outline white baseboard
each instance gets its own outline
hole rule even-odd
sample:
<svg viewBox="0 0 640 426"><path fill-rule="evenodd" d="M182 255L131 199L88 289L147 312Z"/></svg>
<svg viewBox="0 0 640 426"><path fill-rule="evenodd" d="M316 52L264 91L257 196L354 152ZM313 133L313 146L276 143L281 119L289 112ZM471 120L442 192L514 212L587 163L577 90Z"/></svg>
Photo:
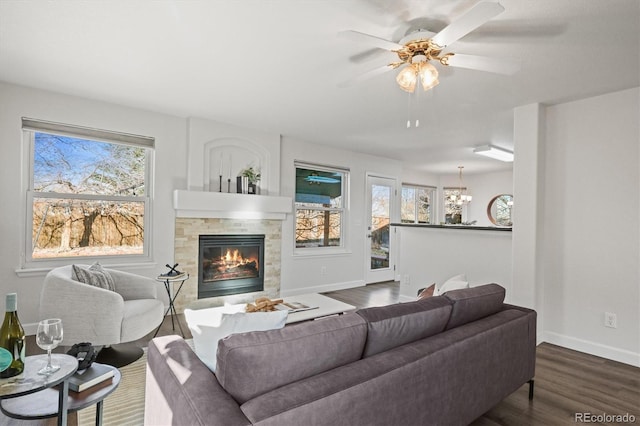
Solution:
<svg viewBox="0 0 640 426"><path fill-rule="evenodd" d="M590 341L568 336L553 332L545 331L543 334L545 342L604 358L638 367L640 367L640 353L638 353Z"/></svg>
<svg viewBox="0 0 640 426"><path fill-rule="evenodd" d="M281 297L293 296L298 295L312 293L320 293L332 291L342 290L352 288L365 286L366 284L364 280L357 280L348 282L334 283L325 285L304 287L289 290L285 290L281 289Z"/></svg>

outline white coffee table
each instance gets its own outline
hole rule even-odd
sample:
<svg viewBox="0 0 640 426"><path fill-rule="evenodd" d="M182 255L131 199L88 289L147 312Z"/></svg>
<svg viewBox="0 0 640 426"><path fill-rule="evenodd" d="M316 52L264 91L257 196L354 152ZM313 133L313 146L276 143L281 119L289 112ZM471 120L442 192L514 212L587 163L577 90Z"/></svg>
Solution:
<svg viewBox="0 0 640 426"><path fill-rule="evenodd" d="M354 311L357 307L317 293L306 294L286 297L282 298L284 302L298 302L314 308L312 309L289 313L286 322L288 324L342 314L347 312ZM222 313L231 314L239 312L245 312L246 304L235 304L208 308L200 308L199 311L212 313Z"/></svg>
<svg viewBox="0 0 640 426"><path fill-rule="evenodd" d="M312 309L289 313L286 323L288 324L320 318L345 313L350 311L354 311L357 307L317 293L298 295L294 296L284 297L284 302L298 302L314 308Z"/></svg>

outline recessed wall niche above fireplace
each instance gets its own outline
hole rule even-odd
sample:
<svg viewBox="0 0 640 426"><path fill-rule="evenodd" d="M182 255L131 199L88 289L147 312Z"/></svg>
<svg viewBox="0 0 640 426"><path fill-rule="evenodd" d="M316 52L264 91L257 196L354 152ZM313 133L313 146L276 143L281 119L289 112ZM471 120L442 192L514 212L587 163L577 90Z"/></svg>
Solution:
<svg viewBox="0 0 640 426"><path fill-rule="evenodd" d="M240 234L236 235L199 235L198 299L262 291L264 287L264 259L265 235L253 235Z"/></svg>

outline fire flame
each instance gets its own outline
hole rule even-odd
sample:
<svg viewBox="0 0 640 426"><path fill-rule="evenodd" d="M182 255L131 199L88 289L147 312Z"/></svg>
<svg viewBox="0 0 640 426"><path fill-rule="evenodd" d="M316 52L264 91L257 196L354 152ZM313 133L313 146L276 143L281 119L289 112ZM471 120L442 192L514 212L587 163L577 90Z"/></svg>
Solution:
<svg viewBox="0 0 640 426"><path fill-rule="evenodd" d="M247 264L253 262L257 263L257 259L249 258L243 258L238 249L232 250L228 249L225 255L221 257L221 261L228 266L237 266Z"/></svg>

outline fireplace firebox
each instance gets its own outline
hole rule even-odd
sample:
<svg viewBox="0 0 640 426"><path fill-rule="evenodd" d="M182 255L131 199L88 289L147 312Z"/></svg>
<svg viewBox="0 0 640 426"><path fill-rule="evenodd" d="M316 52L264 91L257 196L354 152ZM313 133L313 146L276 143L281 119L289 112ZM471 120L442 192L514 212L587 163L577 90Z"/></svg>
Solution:
<svg viewBox="0 0 640 426"><path fill-rule="evenodd" d="M198 294L198 299L261 291L264 289L264 235L200 235L199 239Z"/></svg>

